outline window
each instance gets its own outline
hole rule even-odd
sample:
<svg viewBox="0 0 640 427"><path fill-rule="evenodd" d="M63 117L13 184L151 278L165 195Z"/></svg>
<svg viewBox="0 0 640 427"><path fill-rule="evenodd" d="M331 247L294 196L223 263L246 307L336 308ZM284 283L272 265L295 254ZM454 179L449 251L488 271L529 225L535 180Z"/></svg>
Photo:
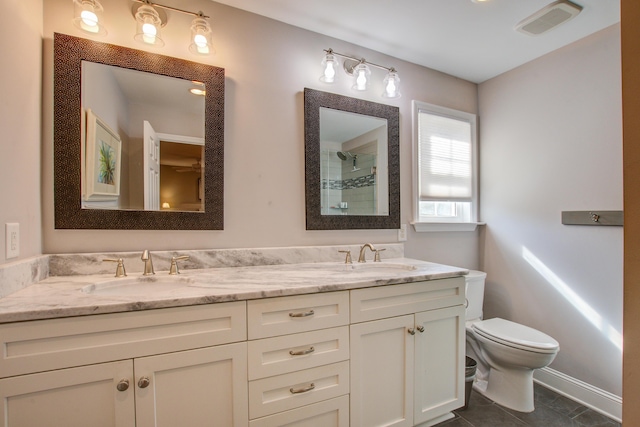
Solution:
<svg viewBox="0 0 640 427"><path fill-rule="evenodd" d="M473 228L454 226L449 229L475 229L477 218L476 115L433 105L413 100L413 116L415 159L415 187L414 191L416 204L414 225L417 231L444 230L446 224L472 225ZM441 224L435 227L429 227L433 224Z"/></svg>

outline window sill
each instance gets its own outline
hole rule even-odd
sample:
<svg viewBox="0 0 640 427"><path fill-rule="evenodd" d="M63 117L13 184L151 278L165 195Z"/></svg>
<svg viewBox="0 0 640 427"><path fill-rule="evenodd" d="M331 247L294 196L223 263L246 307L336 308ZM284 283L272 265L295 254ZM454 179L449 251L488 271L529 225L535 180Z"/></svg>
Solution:
<svg viewBox="0 0 640 427"><path fill-rule="evenodd" d="M485 223L474 222L470 223L464 223L444 222L440 223L434 222L414 222L410 224L412 224L416 232L467 232L476 230L477 226L481 225L485 225Z"/></svg>

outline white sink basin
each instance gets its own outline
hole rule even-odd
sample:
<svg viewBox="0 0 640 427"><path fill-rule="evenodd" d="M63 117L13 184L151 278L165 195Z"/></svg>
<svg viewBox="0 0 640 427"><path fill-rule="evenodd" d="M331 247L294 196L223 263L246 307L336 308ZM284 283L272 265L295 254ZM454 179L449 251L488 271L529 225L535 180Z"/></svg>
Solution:
<svg viewBox="0 0 640 427"><path fill-rule="evenodd" d="M117 278L111 280L88 285L82 288L82 292L95 295L121 296L144 295L153 295L170 293L189 286L195 281L191 278L180 276L171 276L167 275L163 276L153 275L155 276L145 276Z"/></svg>

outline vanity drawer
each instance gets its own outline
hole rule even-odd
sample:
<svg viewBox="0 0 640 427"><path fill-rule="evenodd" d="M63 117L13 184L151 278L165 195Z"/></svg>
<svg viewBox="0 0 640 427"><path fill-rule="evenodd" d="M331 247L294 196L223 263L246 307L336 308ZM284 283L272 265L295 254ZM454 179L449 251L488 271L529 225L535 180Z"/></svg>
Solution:
<svg viewBox="0 0 640 427"><path fill-rule="evenodd" d="M352 290L350 301L351 323L356 323L414 313L440 308L465 304L464 288L465 284L464 276L459 277L402 284Z"/></svg>
<svg viewBox="0 0 640 427"><path fill-rule="evenodd" d="M349 359L349 330L348 326L341 327L263 339L248 342L249 359L248 364L248 372L249 380L253 380L329 364Z"/></svg>
<svg viewBox="0 0 640 427"><path fill-rule="evenodd" d="M341 362L287 374L262 379L249 382L249 418L254 419L340 396L349 393L349 361Z"/></svg>
<svg viewBox="0 0 640 427"><path fill-rule="evenodd" d="M29 373L165 353L210 346L246 340L246 302L235 302L99 315L13 323L0 325L0 346L4 351L0 352L0 378Z"/></svg>
<svg viewBox="0 0 640 427"><path fill-rule="evenodd" d="M349 324L349 291L323 293L253 300L247 302L248 318L248 339L255 339L297 333L345 325Z"/></svg>
<svg viewBox="0 0 640 427"><path fill-rule="evenodd" d="M279 413L250 421L249 427L279 427L283 426L308 427L349 427L349 395L343 395L343 396L303 407Z"/></svg>

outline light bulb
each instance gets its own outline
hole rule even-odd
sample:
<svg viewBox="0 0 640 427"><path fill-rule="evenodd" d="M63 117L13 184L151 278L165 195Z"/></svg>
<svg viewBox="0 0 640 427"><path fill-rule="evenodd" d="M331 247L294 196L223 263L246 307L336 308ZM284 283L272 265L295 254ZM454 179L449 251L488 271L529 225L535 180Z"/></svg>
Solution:
<svg viewBox="0 0 640 427"><path fill-rule="evenodd" d="M86 26L88 31L97 31L98 17L93 11L85 10L81 12L81 16L82 24Z"/></svg>

